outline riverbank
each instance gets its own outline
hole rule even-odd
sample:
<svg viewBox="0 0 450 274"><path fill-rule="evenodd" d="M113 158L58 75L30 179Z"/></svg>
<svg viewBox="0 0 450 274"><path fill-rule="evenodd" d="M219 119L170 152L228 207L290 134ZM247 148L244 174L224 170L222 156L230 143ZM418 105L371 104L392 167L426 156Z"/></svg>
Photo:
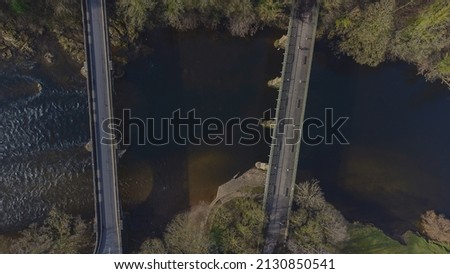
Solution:
<svg viewBox="0 0 450 274"><path fill-rule="evenodd" d="M422 0L415 2L407 0L382 0L372 3L353 0L343 1L323 0L318 37L329 43L336 53L351 56L357 63L370 66L377 66L386 61L401 60L415 65L419 73L425 76L427 80L439 80L449 85L450 79L449 36L445 31L449 26L447 18L450 13L450 4L445 0L428 1ZM214 0L200 5L195 1L126 1L118 0L109 2L108 9L110 24L109 30L113 56L118 71L133 56L148 54L151 50L142 43L142 34L155 29L168 26L181 31L198 29L225 30L236 36L250 36L265 27L286 28L289 18L290 0L273 0L253 2L248 0L226 2ZM0 59L16 63L41 59L52 62L48 57L53 55L51 45L53 40L61 48L80 66L84 60L83 37L80 8L76 2L10 0L8 3L0 3L0 34ZM428 18L440 18L436 22Z"/></svg>
<svg viewBox="0 0 450 274"><path fill-rule="evenodd" d="M359 1L355 0L339 1L324 0L322 6L321 24L318 32L319 36L329 41L336 53L349 56L359 64L375 67L383 63L400 60L415 65L418 73L422 75L429 81L440 81L450 87L450 35L447 30L450 26L450 2L446 0L420 0L416 1L404 0Z"/></svg>
<svg viewBox="0 0 450 274"><path fill-rule="evenodd" d="M263 231L264 219L261 204L264 189L265 177L265 171L252 168L238 177L232 179L220 187L213 202L194 206L190 210L175 217L168 227L163 239L147 239L140 248L142 253L261 253L264 240ZM416 231L406 231L396 239L392 239L382 231L371 224L348 223L332 205L326 202L321 191L316 182L300 184L297 188L295 200L291 215L289 228L290 232L286 246L277 247L278 252L285 253L336 253L359 254L450 254L450 243L445 243L427 238ZM305 219L305 214L310 216Z"/></svg>
<svg viewBox="0 0 450 274"><path fill-rule="evenodd" d="M144 56L150 53L151 49L145 46L142 40L142 35L157 28L171 27L182 31L191 30L199 28L227 30L233 35L242 37L252 35L266 26L273 27L287 26L288 18L288 2L280 1L263 1L256 4L248 0L225 3L221 1L209 1L199 6L194 2L167 2L137 0L137 1L117 1L108 2L109 28L112 56L118 71L133 57ZM12 0L6 3L0 3L0 60L19 66L29 67L41 62L54 63L55 52L63 51L75 63L82 67L84 60L84 42L82 26L81 11L78 2Z"/></svg>
<svg viewBox="0 0 450 274"><path fill-rule="evenodd" d="M422 215L423 220L419 228L417 226L415 231L409 231L403 232L396 240L387 235L381 230L372 224L363 224L358 222L352 223L344 222L348 223L339 238L344 239L337 242L337 249L333 251L338 253L361 254L450 254L450 243L440 242L439 239L445 239L450 236L449 229L449 225L450 221L441 215L438 220L436 214L427 212L427 214ZM209 206L209 213L206 218L213 216L222 207L226 207L226 204L239 199L258 199L262 194L264 190L265 180L265 171L254 168L244 173L240 177L234 178L223 185L219 188L216 198ZM297 222L295 214L299 207L294 204L293 213L291 219L291 231ZM308 187L308 195L300 195L312 197L319 194L312 187ZM323 226L327 218L336 219L332 214L327 215L321 222ZM208 226L212 228L216 225L211 219L207 219ZM317 251L321 249L316 243L309 252ZM332 226L334 230L339 230L339 226L334 220ZM303 236L302 241L314 236L307 233ZM303 242L299 245L304 248L311 243ZM301 200L300 202L304 204L308 204L312 201ZM303 230L312 233L310 230L303 228ZM433 239L425 236L424 234L430 235ZM332 206L326 202L326 207ZM439 236L434 235L438 232ZM288 247L291 240L288 241Z"/></svg>

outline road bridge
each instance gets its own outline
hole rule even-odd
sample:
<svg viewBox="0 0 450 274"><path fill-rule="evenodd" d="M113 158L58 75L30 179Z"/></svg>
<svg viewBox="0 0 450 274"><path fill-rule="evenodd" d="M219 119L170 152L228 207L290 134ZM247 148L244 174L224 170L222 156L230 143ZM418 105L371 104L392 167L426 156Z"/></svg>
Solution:
<svg viewBox="0 0 450 274"><path fill-rule="evenodd" d="M301 140L301 132L304 116L315 41L315 36L318 20L319 7L315 0L294 0L288 32L288 40L283 62L282 83L277 101L276 116L276 127L273 131L269 163L265 187L264 206L268 219L265 229L265 238L264 253L273 253L277 245L283 243L286 239L288 231L288 222L293 198Z"/></svg>
<svg viewBox="0 0 450 274"><path fill-rule="evenodd" d="M95 253L122 253L122 243L121 234L122 226L117 173L116 146L111 142L103 142L111 138L112 134L111 129L102 127L104 121L112 121L113 117L112 84L112 66L110 56L106 7L105 0L82 0L83 21L86 53L87 85L89 101L90 123L92 150L92 161L95 197L96 229L97 240Z"/></svg>

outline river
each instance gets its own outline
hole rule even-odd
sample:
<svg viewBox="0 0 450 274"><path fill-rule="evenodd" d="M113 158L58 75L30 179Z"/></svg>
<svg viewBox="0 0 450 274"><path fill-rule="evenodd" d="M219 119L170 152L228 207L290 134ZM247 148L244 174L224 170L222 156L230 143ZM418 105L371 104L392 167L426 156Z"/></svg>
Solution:
<svg viewBox="0 0 450 274"><path fill-rule="evenodd" d="M13 232L43 218L51 207L55 206L72 213L81 213L87 217L91 216L93 204L90 157L84 146L89 139L88 114L88 107L81 79L74 80L66 75L76 75L72 69L67 70L67 64L57 64L52 68L39 66L30 70L4 69L0 76L0 205L0 232ZM42 85L42 89L39 93L38 84Z"/></svg>
<svg viewBox="0 0 450 274"><path fill-rule="evenodd" d="M267 87L266 82L279 73L281 53L273 49L274 33L269 31L261 32L252 38L242 39L223 34L210 32L196 32L182 33L159 31L145 37L155 52L148 57L130 62L125 69L126 77L116 81L116 88L119 92L116 116L120 117L123 109L130 109L133 117L158 119L171 117L173 111L180 109L183 115L194 108L198 118L216 117L223 121L236 117L244 119L249 117L262 118L265 111L272 109L278 92ZM257 162L268 160L269 146L263 142L253 146L227 146L223 144L218 146L196 145L180 146L171 142L168 146L156 147L151 145L137 146L137 130L131 130L132 145L121 161L122 174L131 174L127 170L136 170L136 164L149 173L146 179L152 186L152 191L139 205L133 205L128 220L130 234L141 239L148 236L150 232L160 235L166 224L173 216L202 201L211 201L214 197L218 187L239 173L245 172Z"/></svg>
<svg viewBox="0 0 450 274"><path fill-rule="evenodd" d="M333 108L336 116L350 117L343 130L351 145L338 145L302 146L299 180L319 178L327 198L349 219L373 223L391 233L397 233L414 226L423 210L434 209L450 215L450 208L447 202L450 192L449 148L450 130L445 121L450 115L450 103L448 91L443 85L426 83L411 66L399 63L384 64L376 68L358 66L348 58L336 58L324 45L319 44L316 51L307 108L307 117L323 118L325 108ZM89 154L83 148L89 137L86 95L82 79L76 84L67 84L60 79L68 73L54 73L54 68L18 72L13 70L0 74L0 159L1 163L0 188L0 232L12 232L42 218L53 204L90 218L93 214L91 170ZM199 118L216 117L224 121L232 117L249 118L262 118L264 111L275 107L277 92L266 86L267 81L277 76L281 69L282 52L273 48L273 42L281 33L266 30L246 39L205 31L181 33L159 30L143 38L154 49L152 54L131 61L125 68L125 76L115 81L115 113L120 118L124 109L130 109L133 116L143 119L169 117L174 110L188 111L195 108ZM268 161L269 147L263 141L254 146L205 146L181 146L172 143L163 147L133 143L137 133L131 129L131 144L119 163L120 189L126 218L127 240L134 249L145 237L161 235L167 222L175 215L202 201L212 200L219 185L253 166L255 161ZM42 83L44 89L39 93L36 89L36 82Z"/></svg>
<svg viewBox="0 0 450 274"><path fill-rule="evenodd" d="M322 145L315 147L303 147L300 163L300 177L319 179L328 199L349 219L373 223L392 234L402 233L405 229L413 228L424 211L433 209L450 216L450 171L447 166L450 161L450 129L446 121L450 115L450 92L443 84L426 82L423 77L417 75L415 67L401 63L387 63L375 68L356 65L350 58L336 58L323 44L319 44L315 56L306 116L324 118L324 108L333 108L335 117L349 117L349 121L342 129L351 144L347 146L335 145Z"/></svg>

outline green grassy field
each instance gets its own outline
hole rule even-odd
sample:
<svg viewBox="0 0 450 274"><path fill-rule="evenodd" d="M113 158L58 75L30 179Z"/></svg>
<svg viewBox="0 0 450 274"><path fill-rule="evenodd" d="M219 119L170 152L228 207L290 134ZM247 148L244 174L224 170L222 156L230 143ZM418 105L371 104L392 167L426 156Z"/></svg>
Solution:
<svg viewBox="0 0 450 274"><path fill-rule="evenodd" d="M428 240L413 232L409 231L404 234L403 238L406 244L403 244L387 236L379 229L370 225L356 224L352 224L349 229L349 239L344 244L342 251L344 253L357 254L450 254L450 246Z"/></svg>

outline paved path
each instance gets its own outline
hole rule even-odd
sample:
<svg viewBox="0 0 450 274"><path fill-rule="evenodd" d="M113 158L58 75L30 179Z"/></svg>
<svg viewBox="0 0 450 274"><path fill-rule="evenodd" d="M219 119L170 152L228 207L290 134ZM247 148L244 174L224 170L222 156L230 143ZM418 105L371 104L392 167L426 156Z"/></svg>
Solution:
<svg viewBox="0 0 450 274"><path fill-rule="evenodd" d="M104 0L83 0L83 10L87 64L88 72L88 88L90 109L91 127L91 133L93 149L93 158L94 184L96 196L96 219L97 241L95 253L122 253L121 228L120 203L118 192L118 186L116 164L116 150L114 145L102 142L104 138L108 139L111 135L110 129L103 129L102 126L103 121L111 120L113 115L111 71L111 65L109 53L109 42L107 28L107 24L106 9Z"/></svg>
<svg viewBox="0 0 450 274"><path fill-rule="evenodd" d="M288 42L283 65L283 80L278 99L277 108L277 127L274 131L269 164L267 175L264 206L268 217L268 224L266 225L264 253L273 253L277 245L285 241L287 234L288 220L293 198L300 147L301 127L303 122L313 54L318 15L318 7L313 0L297 0L292 13L288 36Z"/></svg>

